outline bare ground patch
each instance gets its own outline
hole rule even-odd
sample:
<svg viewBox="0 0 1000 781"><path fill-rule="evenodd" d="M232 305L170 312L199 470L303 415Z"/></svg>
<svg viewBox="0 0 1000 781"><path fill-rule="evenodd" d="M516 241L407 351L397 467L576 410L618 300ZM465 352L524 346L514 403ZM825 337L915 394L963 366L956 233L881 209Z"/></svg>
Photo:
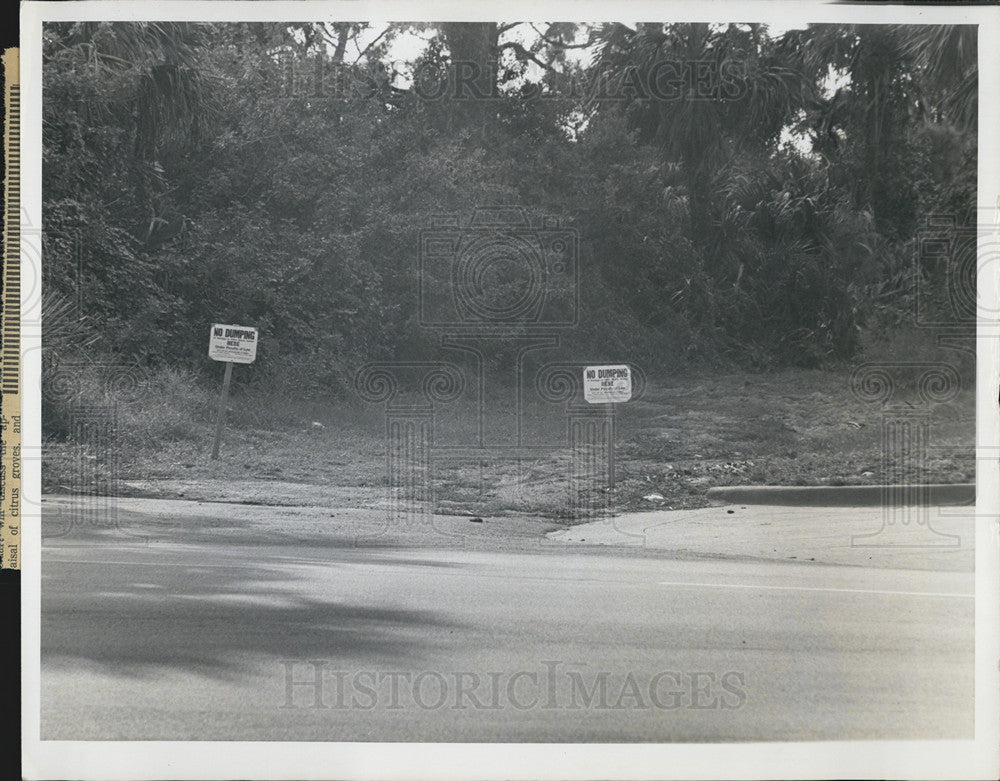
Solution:
<svg viewBox="0 0 1000 781"><path fill-rule="evenodd" d="M884 483L893 473L894 462L882 452L882 407L857 399L850 391L847 372L786 371L774 374L693 376L651 380L643 398L616 407L616 485L573 485L571 453L566 443L566 409L558 405L528 406L518 428L513 408L485 407L481 418L474 404L444 408L435 416L434 445L458 447L473 441L482 429L495 447L471 456L436 457L429 476L434 512L470 516L531 515L571 521L613 512L705 507L708 487L726 485L843 485ZM128 418L118 422L117 462L72 441L47 440L43 460L43 482L46 492L65 493L99 485L123 495L283 505L311 505L377 508L389 502L383 410L355 403L299 404L286 400L278 415L259 408L243 415L238 408L254 401L237 397L219 461L209 459L213 431L209 417L194 418L184 438L155 441L129 436ZM945 483L974 481L974 392L967 387L952 401L930 406L930 444L923 472L914 479ZM533 448L512 457L515 436Z"/></svg>

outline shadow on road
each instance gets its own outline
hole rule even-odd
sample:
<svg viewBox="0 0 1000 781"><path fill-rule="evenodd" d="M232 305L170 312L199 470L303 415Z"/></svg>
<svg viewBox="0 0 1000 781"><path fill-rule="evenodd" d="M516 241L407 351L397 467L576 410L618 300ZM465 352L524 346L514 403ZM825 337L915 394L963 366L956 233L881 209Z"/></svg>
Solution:
<svg viewBox="0 0 1000 781"><path fill-rule="evenodd" d="M98 565L83 562L60 561L43 564L41 652L44 665L73 667L82 661L106 666L114 674L137 675L162 674L164 668L230 678L262 657L334 659L361 655L388 663L401 661L417 647L426 648L426 628L455 628L432 611L364 607L353 603L349 594L327 600L303 596L296 591L296 581L290 571L248 566L202 566ZM94 584L94 590L80 591L81 580Z"/></svg>

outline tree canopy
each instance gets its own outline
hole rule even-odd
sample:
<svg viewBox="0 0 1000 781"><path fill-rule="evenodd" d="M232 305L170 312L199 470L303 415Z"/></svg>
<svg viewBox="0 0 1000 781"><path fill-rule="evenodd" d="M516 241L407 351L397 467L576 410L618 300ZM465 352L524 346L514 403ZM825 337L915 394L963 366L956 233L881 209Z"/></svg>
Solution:
<svg viewBox="0 0 1000 781"><path fill-rule="evenodd" d="M150 363L203 364L208 323L256 324L264 334L258 371L300 378L303 388L343 388L359 364L373 357L432 355L435 335L419 328L420 233L442 214L468 218L474 206L518 205L538 224L548 215L579 236L580 322L566 343L591 354L617 349L651 367L679 367L689 361L729 361L760 368L786 365L815 366L852 357L863 331L882 328L912 309L912 277L904 272L924 218L935 213L963 217L975 204L977 88L974 27L817 25L776 35L760 24L428 24L99 23L45 25L43 213L47 303L56 311L78 297L93 331L62 329L53 349L100 349ZM394 55L394 43L406 38L424 43L403 62Z"/></svg>

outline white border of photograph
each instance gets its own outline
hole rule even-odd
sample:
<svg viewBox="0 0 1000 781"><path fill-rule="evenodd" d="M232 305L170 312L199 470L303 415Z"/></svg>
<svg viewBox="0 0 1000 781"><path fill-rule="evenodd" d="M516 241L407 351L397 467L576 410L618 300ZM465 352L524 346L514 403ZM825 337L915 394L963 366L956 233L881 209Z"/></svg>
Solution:
<svg viewBox="0 0 1000 781"><path fill-rule="evenodd" d="M1000 761L998 616L1000 612L999 547L1000 473L996 457L1000 443L1000 330L979 336L977 394L978 501L976 526L975 739L970 741L883 741L710 744L469 744L218 742L81 742L40 740L39 682L40 662L40 460L26 460L23 467L24 515L22 625L23 683L22 693L24 778L138 779L157 778L188 779L231 778L261 779L382 778L488 779L651 778L996 778ZM528 2L511 0L493 5L464 2L135 2L28 2L21 6L22 149L22 224L37 227L41 221L42 21L107 20L249 21L254 20L396 20L761 21L787 28L811 22L979 24L979 208L996 209L1000 192L1000 11L999 7L842 5L777 2ZM40 335L28 331L23 342L23 434L27 451L40 445ZM1000 313L1000 276L995 264L980 267L978 290L984 311ZM25 288L22 311L35 311L41 290Z"/></svg>

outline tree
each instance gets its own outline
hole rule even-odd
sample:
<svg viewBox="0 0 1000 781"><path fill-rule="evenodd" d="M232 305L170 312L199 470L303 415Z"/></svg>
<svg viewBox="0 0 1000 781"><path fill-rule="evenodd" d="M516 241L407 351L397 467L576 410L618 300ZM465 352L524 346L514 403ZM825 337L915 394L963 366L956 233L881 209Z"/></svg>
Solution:
<svg viewBox="0 0 1000 781"><path fill-rule="evenodd" d="M800 74L782 62L780 52L759 25L639 24L634 30L621 24L604 25L598 34L597 78L605 79L610 97L597 100L598 110L622 111L641 141L652 143L660 150L665 163L679 165L684 173L692 235L697 242L710 235L713 220L712 179L728 162L741 154L774 147L781 131L803 104L807 89Z"/></svg>

